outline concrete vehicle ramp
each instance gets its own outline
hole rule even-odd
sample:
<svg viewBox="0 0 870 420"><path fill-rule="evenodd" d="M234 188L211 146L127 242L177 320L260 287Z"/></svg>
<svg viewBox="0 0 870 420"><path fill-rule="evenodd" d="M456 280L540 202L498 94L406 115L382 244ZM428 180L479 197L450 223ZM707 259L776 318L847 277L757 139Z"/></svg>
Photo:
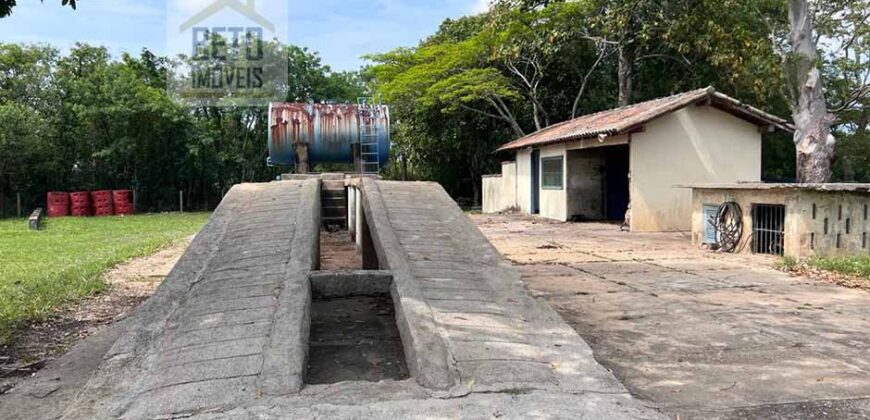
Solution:
<svg viewBox="0 0 870 420"><path fill-rule="evenodd" d="M238 404L258 394L283 394L301 390L305 359L302 335L306 334L304 302L298 302L293 296L304 295L308 273L316 267L319 232L319 181L237 185L229 193L154 297L148 301L104 357L104 361L66 417L71 418L150 418L195 411L210 407Z"/></svg>
<svg viewBox="0 0 870 420"><path fill-rule="evenodd" d="M594 360L591 349L547 304L533 299L526 293L519 274L496 250L439 185L431 183L413 183L364 180L363 201L369 227L381 267L393 271L395 292L405 346L406 359L413 374L422 385L438 388L464 387L495 392L526 387L572 392L618 393L626 391L614 377Z"/></svg>
<svg viewBox="0 0 870 420"><path fill-rule="evenodd" d="M41 372L42 385L0 399L13 418L108 419L233 418L500 418L665 419L660 412L633 398L611 373L596 362L589 347L547 304L528 296L518 275L438 184L393 182L365 179L348 180L349 214L359 214L356 232L367 271L319 272L321 213L321 179L239 185L232 189L153 298L129 318L96 340L85 340L58 364ZM372 382L342 379L329 384L329 375L320 375L317 384L305 384L309 370L322 368L324 350L373 348L380 342L367 323L380 318L344 316L341 297L383 296L394 308L395 327L401 340L404 376ZM346 320L339 335L317 331L317 336L347 342L331 347L321 341L309 347L309 337L325 324L313 308L324 297L335 311L327 319ZM39 392L39 387L56 377L75 375L61 391ZM385 362L363 353L362 359L382 366ZM94 364L94 354L105 354Z"/></svg>

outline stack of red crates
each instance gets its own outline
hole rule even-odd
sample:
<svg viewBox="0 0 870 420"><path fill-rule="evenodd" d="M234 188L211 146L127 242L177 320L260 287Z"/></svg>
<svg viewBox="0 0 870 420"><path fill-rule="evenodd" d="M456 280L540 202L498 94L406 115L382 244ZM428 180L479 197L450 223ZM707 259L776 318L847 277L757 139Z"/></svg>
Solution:
<svg viewBox="0 0 870 420"><path fill-rule="evenodd" d="M110 216L114 214L114 209L112 191L104 190L102 191L95 191L91 192L91 199L95 216L99 217L106 216Z"/></svg>
<svg viewBox="0 0 870 420"><path fill-rule="evenodd" d="M69 215L70 203L70 195L65 192L49 192L47 195L47 199L48 217L61 217Z"/></svg>
<svg viewBox="0 0 870 420"><path fill-rule="evenodd" d="M131 215L135 213L132 190L103 190L90 192L84 191L68 193L64 192L48 192L46 201L49 217L62 217L71 214L78 217L122 215Z"/></svg>
<svg viewBox="0 0 870 420"><path fill-rule="evenodd" d="M114 190L112 193L114 205L114 211L116 215L129 215L134 213L133 196L131 190Z"/></svg>
<svg viewBox="0 0 870 420"><path fill-rule="evenodd" d="M72 206L71 211L72 216L79 217L86 217L92 215L92 210L90 196L90 192L74 192L70 194Z"/></svg>

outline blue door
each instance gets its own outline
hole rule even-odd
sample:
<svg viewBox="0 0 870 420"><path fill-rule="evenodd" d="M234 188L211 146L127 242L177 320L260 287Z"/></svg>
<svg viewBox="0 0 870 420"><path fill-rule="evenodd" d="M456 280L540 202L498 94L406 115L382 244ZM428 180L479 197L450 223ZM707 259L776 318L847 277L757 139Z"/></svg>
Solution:
<svg viewBox="0 0 870 420"><path fill-rule="evenodd" d="M719 206L708 204L703 205L704 231L705 236L704 241L705 244L714 244L718 242L718 237L714 223L719 211Z"/></svg>
<svg viewBox="0 0 870 420"><path fill-rule="evenodd" d="M540 186L540 151L536 149L531 152L531 166L530 164L531 172L531 195L530 214L539 214L540 212L539 196Z"/></svg>

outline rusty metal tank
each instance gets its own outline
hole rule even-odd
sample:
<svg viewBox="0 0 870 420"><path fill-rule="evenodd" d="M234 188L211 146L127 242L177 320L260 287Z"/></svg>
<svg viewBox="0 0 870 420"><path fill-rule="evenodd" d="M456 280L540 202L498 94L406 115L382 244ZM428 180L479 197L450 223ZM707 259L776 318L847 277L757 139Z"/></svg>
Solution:
<svg viewBox="0 0 870 420"><path fill-rule="evenodd" d="M272 103L269 108L268 163L272 165L289 166L295 165L294 143L299 142L308 143L308 160L310 164L325 163L355 163L355 154L360 150L359 143L377 145L369 147L363 147L363 151L377 149L377 160L381 167L387 164L390 147L390 126L389 107L385 105L345 104L334 104ZM373 153L367 158L374 159Z"/></svg>

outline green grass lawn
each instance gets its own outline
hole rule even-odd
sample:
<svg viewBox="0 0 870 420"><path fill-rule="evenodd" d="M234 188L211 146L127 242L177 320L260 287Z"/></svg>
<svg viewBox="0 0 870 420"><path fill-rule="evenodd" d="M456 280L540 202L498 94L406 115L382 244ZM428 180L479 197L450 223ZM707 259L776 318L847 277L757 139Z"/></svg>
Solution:
<svg viewBox="0 0 870 420"><path fill-rule="evenodd" d="M832 258L813 258L808 261L809 265L823 270L853 275L865 277L870 277L870 256L856 256L852 257Z"/></svg>
<svg viewBox="0 0 870 420"><path fill-rule="evenodd" d="M53 314L60 306L106 289L99 275L110 267L134 257L150 254L174 241L197 232L207 220L209 213L188 213L184 214L161 214L98 218L67 218L47 219L43 231L30 231L22 219L0 220L0 343L7 341L16 328L28 321L45 319Z"/></svg>

